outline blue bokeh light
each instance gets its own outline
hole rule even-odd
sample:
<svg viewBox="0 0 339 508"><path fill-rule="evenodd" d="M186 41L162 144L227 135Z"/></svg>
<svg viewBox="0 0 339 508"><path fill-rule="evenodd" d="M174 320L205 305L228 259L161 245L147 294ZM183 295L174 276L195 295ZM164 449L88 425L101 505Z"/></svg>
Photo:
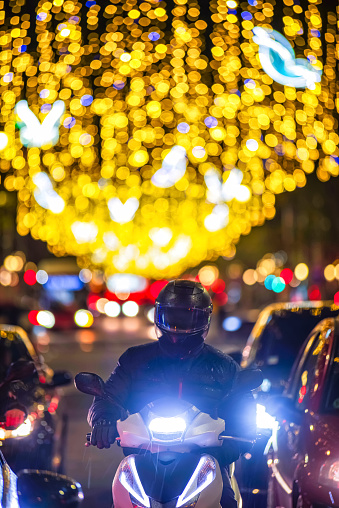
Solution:
<svg viewBox="0 0 339 508"><path fill-rule="evenodd" d="M156 41L160 39L160 34L157 32L150 32L148 36L148 38L152 41Z"/></svg>
<svg viewBox="0 0 339 508"><path fill-rule="evenodd" d="M185 134L189 132L190 131L190 127L189 124L185 123L186 122L182 122L178 124L177 129L179 132Z"/></svg>
<svg viewBox="0 0 339 508"><path fill-rule="evenodd" d="M281 277L275 277L275 279L272 283L272 289L275 293L279 293L283 291L285 289L286 285L286 284L283 278Z"/></svg>
<svg viewBox="0 0 339 508"><path fill-rule="evenodd" d="M82 96L80 100L81 105L86 106L90 106L93 101L93 96L88 94L86 94Z"/></svg>
<svg viewBox="0 0 339 508"><path fill-rule="evenodd" d="M211 116L210 116L204 119L204 121L205 125L209 128L213 128L217 126L218 125L218 121L215 117Z"/></svg>
<svg viewBox="0 0 339 508"><path fill-rule="evenodd" d="M235 316L231 316L226 318L225 318L222 323L222 328L226 331L233 332L239 330L242 324L242 320L239 318Z"/></svg>
<svg viewBox="0 0 339 508"><path fill-rule="evenodd" d="M116 90L120 90L124 88L125 84L125 82L121 80L116 80L113 84L113 88L118 89Z"/></svg>
<svg viewBox="0 0 339 508"><path fill-rule="evenodd" d="M252 18L252 14L248 11L244 11L241 13L241 17L245 20L251 20Z"/></svg>
<svg viewBox="0 0 339 508"><path fill-rule="evenodd" d="M44 114L48 113L52 108L51 104L43 104L41 107L41 112Z"/></svg>
<svg viewBox="0 0 339 508"><path fill-rule="evenodd" d="M264 284L267 290L272 290L272 286L274 279L275 281L276 276L274 275L268 275L265 279Z"/></svg>
<svg viewBox="0 0 339 508"><path fill-rule="evenodd" d="M40 12L36 17L37 20L40 21L44 21L47 17L47 13L45 12Z"/></svg>
<svg viewBox="0 0 339 508"><path fill-rule="evenodd" d="M76 121L74 117L68 117L64 120L63 125L66 128L72 128L76 123Z"/></svg>

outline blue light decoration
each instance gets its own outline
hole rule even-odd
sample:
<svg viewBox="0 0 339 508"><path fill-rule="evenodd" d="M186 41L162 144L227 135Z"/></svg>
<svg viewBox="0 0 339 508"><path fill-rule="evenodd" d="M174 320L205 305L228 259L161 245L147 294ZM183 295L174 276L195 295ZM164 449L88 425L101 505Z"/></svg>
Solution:
<svg viewBox="0 0 339 508"><path fill-rule="evenodd" d="M225 331L234 332L238 330L239 330L242 325L242 320L238 317L234 316L230 316L226 318L225 318L222 323L222 327Z"/></svg>
<svg viewBox="0 0 339 508"><path fill-rule="evenodd" d="M84 287L84 283L80 280L78 275L49 275L48 280L44 286L48 291L79 291Z"/></svg>
<svg viewBox="0 0 339 508"><path fill-rule="evenodd" d="M150 32L148 36L148 37L152 42L156 41L160 39L160 34L157 32Z"/></svg>
<svg viewBox="0 0 339 508"><path fill-rule="evenodd" d="M45 12L41 12L37 14L36 19L39 21L44 21L47 17L47 13Z"/></svg>
<svg viewBox="0 0 339 508"><path fill-rule="evenodd" d="M120 90L124 88L125 84L125 82L121 80L116 80L113 84L113 88L117 89L115 90Z"/></svg>
<svg viewBox="0 0 339 508"><path fill-rule="evenodd" d="M72 128L76 123L76 121L74 117L68 117L64 120L63 125L66 128Z"/></svg>
<svg viewBox="0 0 339 508"><path fill-rule="evenodd" d="M92 104L93 100L93 96L88 94L86 94L81 97L80 102L82 106L90 106Z"/></svg>
<svg viewBox="0 0 339 508"><path fill-rule="evenodd" d="M308 88L314 91L316 83L321 81L322 71L313 66L305 59L295 57L295 53L290 43L283 35L276 31L271 29L256 26L253 30L253 42L259 45L259 59L263 69L272 79L278 83L298 88Z"/></svg>
<svg viewBox="0 0 339 508"><path fill-rule="evenodd" d="M244 11L241 13L241 17L245 20L251 20L253 16L252 15L249 11Z"/></svg>
<svg viewBox="0 0 339 508"><path fill-rule="evenodd" d="M179 132L185 134L189 132L190 130L190 126L186 122L182 122L178 124L177 129Z"/></svg>
<svg viewBox="0 0 339 508"><path fill-rule="evenodd" d="M265 279L264 284L267 290L272 290L272 286L274 279L275 281L276 276L274 275L268 275Z"/></svg>
<svg viewBox="0 0 339 508"><path fill-rule="evenodd" d="M272 289L275 293L279 293L283 291L285 289L286 285L286 284L283 278L281 277L275 277L274 281L272 283Z"/></svg>
<svg viewBox="0 0 339 508"><path fill-rule="evenodd" d="M217 126L218 125L218 121L215 117L211 116L210 116L206 118L205 118L204 122L207 127L209 128L213 128Z"/></svg>

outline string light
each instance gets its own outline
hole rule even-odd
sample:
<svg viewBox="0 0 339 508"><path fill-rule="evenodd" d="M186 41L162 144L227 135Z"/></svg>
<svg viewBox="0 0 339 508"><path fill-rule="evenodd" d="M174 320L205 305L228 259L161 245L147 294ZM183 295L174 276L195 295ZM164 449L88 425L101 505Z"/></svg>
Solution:
<svg viewBox="0 0 339 508"><path fill-rule="evenodd" d="M285 0L282 9L271 3L255 0L240 4L233 0L210 0L210 16L203 15L201 5L195 0L175 0L172 12L165 1L148 0L144 2L111 0L108 6L91 0L40 0L36 2L36 15L32 17L32 1L6 2L0 0L1 91L0 164L5 188L18 194L17 228L20 235L28 234L47 243L50 250L57 256L76 255L82 268L102 268L108 276L117 271L157 278L174 277L189 267L221 255L232 258L239 238L275 216L276 195L306 185L307 175L315 171L321 182L339 174L338 123L335 114L336 72L337 14L331 7L319 10L320 0L310 0L303 6ZM323 77L310 88L298 89L274 82L260 63L254 29L273 31L283 10L281 33L298 57L309 63L304 67ZM249 271L244 278L253 284L265 274ZM215 184L208 179L212 172Z"/></svg>

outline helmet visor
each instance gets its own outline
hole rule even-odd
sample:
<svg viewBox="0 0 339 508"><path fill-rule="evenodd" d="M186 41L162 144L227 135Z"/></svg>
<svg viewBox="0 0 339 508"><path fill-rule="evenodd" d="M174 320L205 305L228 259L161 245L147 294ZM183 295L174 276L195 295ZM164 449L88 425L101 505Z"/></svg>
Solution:
<svg viewBox="0 0 339 508"><path fill-rule="evenodd" d="M165 331L179 333L189 333L196 332L200 330L203 330L208 327L210 322L212 309L211 306L205 309L193 308L187 308L173 307L160 304L156 304L155 309L155 324L161 329Z"/></svg>

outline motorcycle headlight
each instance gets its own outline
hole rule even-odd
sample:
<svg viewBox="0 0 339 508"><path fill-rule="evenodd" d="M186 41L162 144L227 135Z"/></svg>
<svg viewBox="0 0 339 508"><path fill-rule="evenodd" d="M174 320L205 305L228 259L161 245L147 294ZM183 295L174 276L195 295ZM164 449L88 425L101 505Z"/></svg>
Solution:
<svg viewBox="0 0 339 508"><path fill-rule="evenodd" d="M120 473L119 478L120 483L124 486L131 496L137 501L141 503L142 507L150 508L150 502L148 497L145 492L141 482L136 468L135 461L134 457L132 456L127 458L121 469Z"/></svg>
<svg viewBox="0 0 339 508"><path fill-rule="evenodd" d="M178 508L183 507L194 498L201 492L209 485L210 485L215 478L216 474L216 464L213 458L209 456L205 455L200 460L196 468L187 485L182 493L179 497L176 506Z"/></svg>
<svg viewBox="0 0 339 508"><path fill-rule="evenodd" d="M186 421L181 417L171 417L167 418L163 417L156 417L151 420L149 424L149 429L151 432L153 437L160 440L169 440L178 439L182 437L183 433L186 429Z"/></svg>

